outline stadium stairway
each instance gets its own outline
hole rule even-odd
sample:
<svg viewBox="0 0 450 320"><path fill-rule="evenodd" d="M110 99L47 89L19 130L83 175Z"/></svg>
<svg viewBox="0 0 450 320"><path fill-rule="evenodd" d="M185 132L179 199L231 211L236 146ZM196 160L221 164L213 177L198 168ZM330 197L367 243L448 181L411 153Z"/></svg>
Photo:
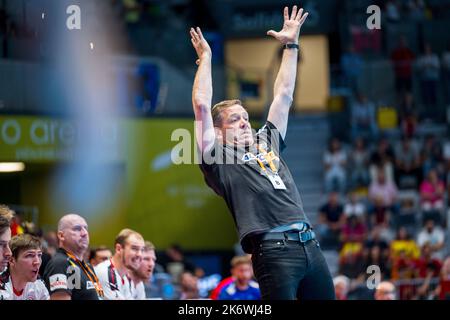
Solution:
<svg viewBox="0 0 450 320"><path fill-rule="evenodd" d="M314 225L317 221L317 212L320 205L323 200L323 169L322 160L329 136L329 128L326 114L314 115L300 115L291 116L286 137L286 141L287 147L284 153L284 158L288 165L302 197L305 212Z"/></svg>

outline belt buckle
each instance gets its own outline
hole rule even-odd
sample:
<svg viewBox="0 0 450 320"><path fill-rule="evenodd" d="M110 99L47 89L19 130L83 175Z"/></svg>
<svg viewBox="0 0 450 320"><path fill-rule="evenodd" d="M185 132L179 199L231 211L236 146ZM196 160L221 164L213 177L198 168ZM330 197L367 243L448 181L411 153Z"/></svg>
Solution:
<svg viewBox="0 0 450 320"><path fill-rule="evenodd" d="M309 233L308 231L310 230L304 230L306 231L301 231L297 232L299 233L299 239L300 243L305 243L311 239L310 235L309 237Z"/></svg>

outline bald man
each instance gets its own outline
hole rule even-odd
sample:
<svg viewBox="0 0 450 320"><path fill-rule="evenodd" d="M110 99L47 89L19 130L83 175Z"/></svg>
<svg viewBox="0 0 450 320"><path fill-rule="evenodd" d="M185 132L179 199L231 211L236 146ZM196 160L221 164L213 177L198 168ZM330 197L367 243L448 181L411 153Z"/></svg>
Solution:
<svg viewBox="0 0 450 320"><path fill-rule="evenodd" d="M375 300L395 300L396 293L396 289L393 283L386 281L384 281L379 284L375 292Z"/></svg>
<svg viewBox="0 0 450 320"><path fill-rule="evenodd" d="M57 234L59 245L59 249L47 265L44 272L44 280L52 300L97 300L103 298L103 290L92 266L84 261L83 258L89 246L89 240L88 225L84 218L76 214L69 214L62 217L58 224Z"/></svg>

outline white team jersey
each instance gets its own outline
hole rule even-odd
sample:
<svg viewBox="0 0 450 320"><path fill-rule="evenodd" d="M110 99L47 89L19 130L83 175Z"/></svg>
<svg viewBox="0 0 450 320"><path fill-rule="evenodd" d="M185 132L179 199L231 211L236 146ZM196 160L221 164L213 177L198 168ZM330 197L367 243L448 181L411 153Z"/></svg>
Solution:
<svg viewBox="0 0 450 320"><path fill-rule="evenodd" d="M94 267L94 270L100 282L104 292L104 300L132 300L130 282L127 276L121 277L115 267L111 264L111 260L107 260Z"/></svg>
<svg viewBox="0 0 450 320"><path fill-rule="evenodd" d="M0 290L0 300L49 300L50 297L47 289L43 281L38 279L34 282L28 282L25 287L21 295L18 295L14 292L12 283L9 277L9 281L4 284L4 290Z"/></svg>
<svg viewBox="0 0 450 320"><path fill-rule="evenodd" d="M134 282L130 280L130 286L132 299L137 300L144 300L146 299L145 288L143 281L140 281L136 286Z"/></svg>

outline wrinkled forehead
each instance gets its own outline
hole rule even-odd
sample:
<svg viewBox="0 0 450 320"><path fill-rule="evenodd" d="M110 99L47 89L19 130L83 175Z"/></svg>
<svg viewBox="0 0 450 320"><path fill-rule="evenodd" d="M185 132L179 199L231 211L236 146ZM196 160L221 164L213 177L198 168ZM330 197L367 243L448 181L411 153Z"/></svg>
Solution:
<svg viewBox="0 0 450 320"><path fill-rule="evenodd" d="M227 117L233 114L248 114L245 108L242 106L238 104L237 104L230 107L226 108L222 111L222 115L225 117Z"/></svg>

